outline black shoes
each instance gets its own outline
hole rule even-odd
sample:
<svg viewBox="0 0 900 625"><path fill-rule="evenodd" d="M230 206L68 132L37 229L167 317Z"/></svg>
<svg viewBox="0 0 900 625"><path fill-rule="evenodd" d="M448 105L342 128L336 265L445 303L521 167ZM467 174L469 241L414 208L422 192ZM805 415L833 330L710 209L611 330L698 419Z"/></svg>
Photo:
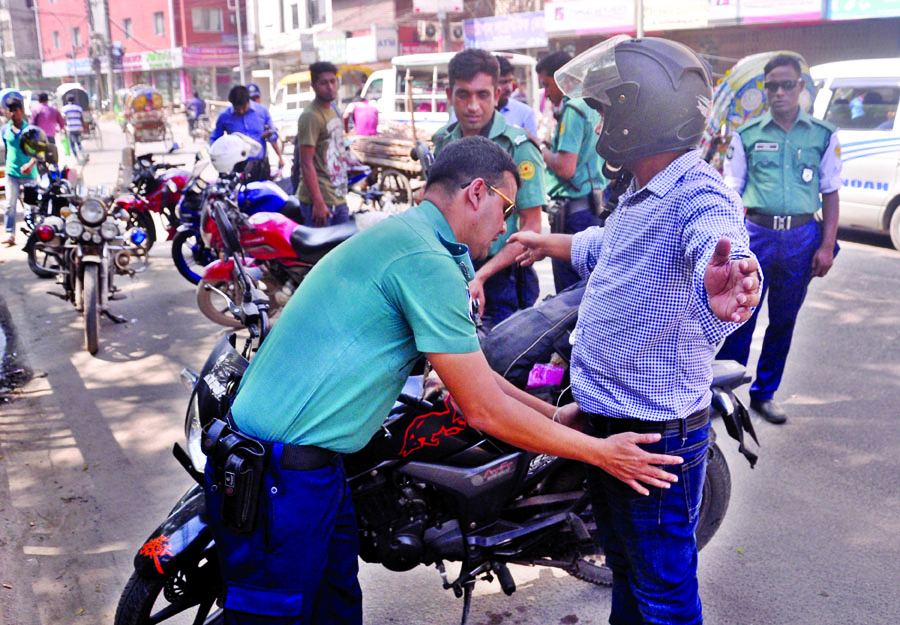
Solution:
<svg viewBox="0 0 900 625"><path fill-rule="evenodd" d="M751 400L750 407L759 414L767 421L774 424L784 424L787 420L787 414L773 399L763 401L757 400Z"/></svg>

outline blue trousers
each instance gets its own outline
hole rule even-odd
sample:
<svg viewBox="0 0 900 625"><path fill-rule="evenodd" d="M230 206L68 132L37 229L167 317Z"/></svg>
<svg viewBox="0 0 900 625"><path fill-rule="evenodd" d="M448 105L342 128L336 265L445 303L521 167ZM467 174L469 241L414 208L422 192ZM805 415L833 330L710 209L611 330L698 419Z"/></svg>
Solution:
<svg viewBox="0 0 900 625"><path fill-rule="evenodd" d="M625 483L596 467L587 465L587 482L601 545L608 565L613 572L612 605L609 621L610 625L700 625L703 621L697 581L697 549L694 535L698 519L705 477L709 423L684 435L680 432L666 433L658 443L640 446L648 452L681 456L685 460L682 465L664 467L679 476L679 481L666 490L649 486L650 494L643 497ZM605 439L606 435L592 424L585 431L591 435Z"/></svg>
<svg viewBox="0 0 900 625"><path fill-rule="evenodd" d="M750 246L762 269L764 279L760 302L752 317L727 338L715 358L734 360L746 366L748 362L752 338L763 299L768 298L768 322L756 371L756 377L750 389L751 399L761 401L771 400L780 385L791 344L796 320L807 291L811 276L812 259L821 242L821 230L815 220L792 230L773 230L746 220L745 224L750 237Z"/></svg>
<svg viewBox="0 0 900 625"><path fill-rule="evenodd" d="M491 328L507 318L517 311L532 306L535 302L539 294L539 285L537 275L533 267L521 267L516 263L498 272L485 281L484 290L486 302L483 309L482 322L486 328ZM488 260L472 262L477 272Z"/></svg>
<svg viewBox="0 0 900 625"><path fill-rule="evenodd" d="M208 516L215 540L226 587L225 610L225 625L353 625L362 623L362 602L358 576L358 538L354 512L344 470L339 458L324 468L310 471L288 471L279 468L283 445L275 443L269 469L265 476L255 532L238 536L223 528L220 519L222 491L210 492L214 473L208 462L206 469L206 499Z"/></svg>
<svg viewBox="0 0 900 625"><path fill-rule="evenodd" d="M325 225L328 226L341 224L349 221L349 211L347 203L329 207L332 211L332 216L327 221ZM300 209L304 220L302 225L314 227L312 219L313 211L313 205L300 201Z"/></svg>
<svg viewBox="0 0 900 625"><path fill-rule="evenodd" d="M600 221L590 209L584 209L573 212L567 204L562 220L562 229L555 220L551 220L551 232L556 233L575 234L593 226L599 225ZM560 292L582 279L569 262L553 259L551 260L552 268L556 293ZM584 197L578 199L583 201Z"/></svg>

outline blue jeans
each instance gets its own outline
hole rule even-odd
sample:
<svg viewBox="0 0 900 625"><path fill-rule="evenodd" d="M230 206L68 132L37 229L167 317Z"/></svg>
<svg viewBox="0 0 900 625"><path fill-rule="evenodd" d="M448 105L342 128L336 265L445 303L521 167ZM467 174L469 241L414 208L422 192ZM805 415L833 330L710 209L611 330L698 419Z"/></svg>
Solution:
<svg viewBox="0 0 900 625"><path fill-rule="evenodd" d="M698 519L706 468L709 423L686 434L686 439L680 432L666 433L658 443L640 446L648 452L682 456L684 464L665 468L680 478L668 489L649 487L650 495L643 496L621 481L594 466L587 466L587 482L601 545L608 565L613 572L612 609L609 621L610 625L698 625L703 623L697 578L697 549L694 535ZM606 434L591 423L586 430L589 435L605 438Z"/></svg>
<svg viewBox="0 0 900 625"><path fill-rule="evenodd" d="M332 215L327 221L325 225L328 226L341 224L349 221L349 210L347 204L343 204L327 207L331 210ZM312 219L313 211L313 205L300 201L300 207L304 220L302 225L314 227Z"/></svg>
<svg viewBox="0 0 900 625"><path fill-rule="evenodd" d="M80 158L83 152L82 139L82 131L69 130L67 132L69 140L71 152L74 157Z"/></svg>
<svg viewBox="0 0 900 625"><path fill-rule="evenodd" d="M226 586L225 625L329 625L337 623L353 625L362 623L362 600L358 577L358 539L353 506L343 467L339 457L323 468L309 471L290 471L279 468L283 445L276 442L265 477L255 532L236 536L221 525L221 490L212 493L213 470L208 462L206 469L206 500L210 526L213 532Z"/></svg>
<svg viewBox="0 0 900 625"><path fill-rule="evenodd" d="M7 175L5 178L5 189L7 204L5 214L5 232L10 235L15 235L16 216L18 205L18 201L22 185L31 179Z"/></svg>
<svg viewBox="0 0 900 625"><path fill-rule="evenodd" d="M485 303L483 308L482 321L483 325L489 329L507 318L517 311L530 307L534 304L539 294L539 284L536 272L533 267L521 267L516 263L499 271L486 280L484 284ZM473 261L473 265L477 272L489 259L479 261Z"/></svg>
<svg viewBox="0 0 900 625"><path fill-rule="evenodd" d="M811 277L812 259L821 242L821 230L815 221L791 230L773 230L748 221L744 221L750 237L750 247L757 258L763 273L763 287L759 304L751 318L727 338L717 354L716 359L734 360L746 366L748 362L752 339L762 302L768 297L768 322L756 371L756 377L750 389L751 400L764 401L771 400L781 383L797 317L805 297Z"/></svg>

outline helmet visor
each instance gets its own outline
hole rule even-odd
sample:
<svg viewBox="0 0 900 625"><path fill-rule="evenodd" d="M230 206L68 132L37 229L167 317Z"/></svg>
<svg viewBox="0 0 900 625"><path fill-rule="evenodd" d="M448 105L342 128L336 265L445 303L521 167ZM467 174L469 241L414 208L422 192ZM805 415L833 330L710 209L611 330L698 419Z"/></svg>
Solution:
<svg viewBox="0 0 900 625"><path fill-rule="evenodd" d="M615 56L615 47L622 42L630 40L630 36L622 34L614 36L598 44L574 58L558 70L554 75L555 80L559 88L568 96L572 98L593 99L604 105L609 105L610 101L606 93L607 89L619 83L619 76Z"/></svg>

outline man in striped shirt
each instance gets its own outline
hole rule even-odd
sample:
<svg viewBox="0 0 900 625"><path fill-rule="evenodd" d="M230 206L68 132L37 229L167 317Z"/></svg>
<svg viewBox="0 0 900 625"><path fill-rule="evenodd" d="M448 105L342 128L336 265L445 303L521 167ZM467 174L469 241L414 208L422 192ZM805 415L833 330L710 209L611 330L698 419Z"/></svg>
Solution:
<svg viewBox="0 0 900 625"><path fill-rule="evenodd" d="M81 140L84 126L83 111L82 107L77 104L74 94L66 97L66 102L61 111L65 121L65 127L73 155L80 160L83 153L83 149Z"/></svg>

